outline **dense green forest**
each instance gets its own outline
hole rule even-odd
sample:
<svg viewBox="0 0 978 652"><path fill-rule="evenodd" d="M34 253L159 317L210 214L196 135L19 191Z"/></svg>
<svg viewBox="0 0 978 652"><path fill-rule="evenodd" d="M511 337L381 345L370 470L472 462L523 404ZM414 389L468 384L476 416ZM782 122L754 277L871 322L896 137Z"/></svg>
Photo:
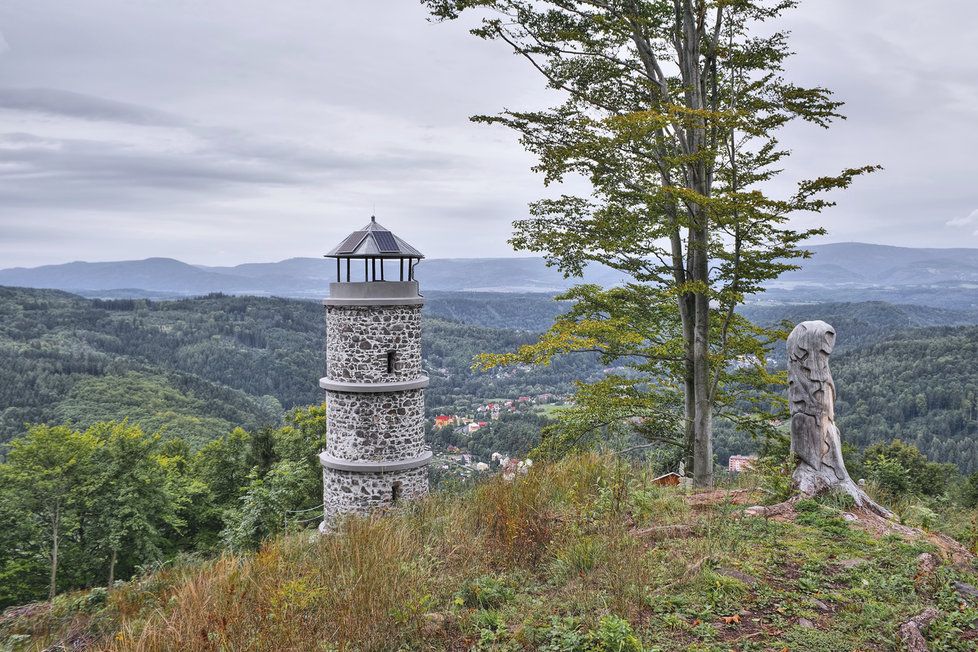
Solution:
<svg viewBox="0 0 978 652"><path fill-rule="evenodd" d="M316 380L323 372L323 316L320 304L298 300L217 295L170 301L135 299L91 300L58 291L0 288L0 441L24 433L26 423L66 424L84 428L96 422L127 419L150 433L179 438L195 449L238 426L250 431L279 424L284 410L320 402ZM764 323L820 318L834 324L840 337L832 362L839 393L838 415L845 439L861 447L899 437L912 442L934 460L958 463L964 471L978 470L978 428L975 401L978 373L973 363L978 330L969 327L908 330L916 326L966 324L971 312L875 303L748 307L748 316ZM430 299L425 319L423 349L431 384L426 398L429 414L462 412L479 402L525 394L572 393L575 380L593 378L603 372L598 360L588 355L563 356L547 367L517 366L480 373L471 370L472 357L479 352L511 350L535 338L528 326L547 319L561 308L548 296L444 293ZM508 418L468 443L444 434L445 443L469 444L475 453L496 450L522 454L543 420ZM761 444L720 425L717 435L717 458L722 464L730 454L754 452ZM523 315L520 329L493 328L446 320L436 314L487 324ZM780 362L782 346L771 351L774 363Z"/></svg>
<svg viewBox="0 0 978 652"><path fill-rule="evenodd" d="M201 298L157 302L139 299L91 300L58 291L0 288L0 442L23 432L26 423L66 423L84 428L98 421L128 419L149 432L162 431L197 446L238 426L248 429L277 424L284 409L318 403L322 397L316 381L323 373L324 319L321 304L299 300L215 295ZM514 396L528 392L572 392L574 380L601 373L593 356L568 357L549 367L530 367L477 374L471 368L472 358L479 352L508 350L528 341L532 335L520 331L484 328L425 317L423 352L432 381L426 400L430 411L444 411L496 396Z"/></svg>
<svg viewBox="0 0 978 652"><path fill-rule="evenodd" d="M259 428L251 433L239 428L221 434L195 451L181 438L162 439L126 422L99 422L81 430L62 426L35 426L12 442L0 468L0 607L42 598L72 588L111 585L114 579L127 579L142 568L183 555L210 554L221 549L253 549L264 539L282 531L313 526L322 519L322 482L317 454L325 444L327 414L322 406L290 411L279 428Z"/></svg>
<svg viewBox="0 0 978 652"><path fill-rule="evenodd" d="M840 356L832 365L838 391L837 413L844 440L861 448L877 442L898 438L914 445L934 460L955 463L965 472L978 471L978 366L974 363L978 352L978 327L943 327L908 331L893 335L880 342Z"/></svg>

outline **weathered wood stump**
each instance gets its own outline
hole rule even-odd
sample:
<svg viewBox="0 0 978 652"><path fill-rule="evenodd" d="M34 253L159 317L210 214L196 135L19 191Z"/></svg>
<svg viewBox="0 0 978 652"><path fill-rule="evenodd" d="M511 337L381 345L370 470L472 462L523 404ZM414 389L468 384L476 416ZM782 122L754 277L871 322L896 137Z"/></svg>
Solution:
<svg viewBox="0 0 978 652"><path fill-rule="evenodd" d="M870 499L849 476L843 460L841 437L834 418L835 387L828 362L835 345L836 334L832 326L822 321L807 321L798 324L787 338L788 360L789 399L791 419L791 450L797 462L793 478L802 494L811 496L832 490L842 491L852 496L857 506L868 509L882 516L891 517L890 512Z"/></svg>

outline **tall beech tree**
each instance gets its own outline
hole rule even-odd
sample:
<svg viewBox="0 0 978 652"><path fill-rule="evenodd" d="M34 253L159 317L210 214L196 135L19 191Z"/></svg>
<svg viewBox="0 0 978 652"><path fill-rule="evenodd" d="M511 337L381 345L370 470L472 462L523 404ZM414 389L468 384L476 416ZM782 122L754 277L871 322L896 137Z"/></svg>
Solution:
<svg viewBox="0 0 978 652"><path fill-rule="evenodd" d="M162 557L160 545L168 528L178 531L183 524L179 517L176 497L170 493L165 469L158 457L159 437L147 435L138 427L127 423L107 422L94 425L85 432L96 439L98 446L93 457L94 468L89 482L89 506L94 554L102 554L106 557L107 585L111 587L117 575L116 570L121 558L129 567Z"/></svg>
<svg viewBox="0 0 978 652"><path fill-rule="evenodd" d="M43 533L48 552L49 570L48 598L53 599L57 592L61 544L65 537L78 528L79 515L84 507L84 483L93 471L93 458L98 442L90 433L82 433L63 426L53 427L39 425L31 428L26 435L13 441L4 464L0 465L0 480L8 489L17 509L26 517L36 522Z"/></svg>
<svg viewBox="0 0 978 652"><path fill-rule="evenodd" d="M580 275L587 263L603 263L628 274L633 282L610 293L593 287L572 296L584 304L575 313L560 319L542 340L509 356L482 359L488 365L517 361L544 361L556 353L594 349L613 359L637 360L647 382L643 388L624 378L621 389L603 388L613 402L638 390L642 396L640 412L655 412L654 403L672 388L681 396L680 444L690 451L696 485L712 485L712 422L717 404L731 404L746 382L770 383L761 346L767 335L736 315L735 308L807 254L798 244L822 229L793 230L787 220L798 211L818 212L831 205L825 192L848 187L855 177L875 169L870 165L799 183L786 197L775 197L767 189L785 165L789 152L778 145L777 132L791 121L802 120L824 128L838 117L840 105L824 87L805 88L784 79L782 65L790 53L787 34L770 25L798 3L792 0L422 0L437 20L452 20L473 12L481 21L471 32L480 38L502 42L541 74L560 104L542 111L510 111L472 119L515 129L549 185L575 176L590 182L587 196L565 194L531 203L528 218L515 221L514 248L541 253L567 275Z"/></svg>

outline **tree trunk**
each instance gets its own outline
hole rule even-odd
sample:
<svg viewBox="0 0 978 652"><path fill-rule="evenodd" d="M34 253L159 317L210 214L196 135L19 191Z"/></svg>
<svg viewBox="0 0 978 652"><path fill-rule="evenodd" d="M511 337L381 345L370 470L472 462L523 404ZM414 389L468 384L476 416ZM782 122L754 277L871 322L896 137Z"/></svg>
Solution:
<svg viewBox="0 0 978 652"><path fill-rule="evenodd" d="M60 506L57 506L52 518L52 537L51 560L49 591L48 599L53 600L56 595L56 587L58 563L60 528Z"/></svg>
<svg viewBox="0 0 978 652"><path fill-rule="evenodd" d="M694 329L691 301L689 295L680 295L678 299L683 330L685 348L684 375L684 444L683 457L686 469L686 473L695 475L696 464L694 452L696 447L696 427L695 378L692 341Z"/></svg>
<svg viewBox="0 0 978 652"><path fill-rule="evenodd" d="M695 414L694 423L694 485L698 487L711 487L713 483L712 409L710 397L710 381L711 371L709 357L709 302L707 294L701 291L693 295L696 307L695 313L693 347L694 395ZM701 242L701 250L694 255L694 280L703 281L707 273L705 242Z"/></svg>
<svg viewBox="0 0 978 652"><path fill-rule="evenodd" d="M117 550L113 549L111 553L109 567L108 580L107 584L108 588L111 588L114 582L114 572L117 561Z"/></svg>

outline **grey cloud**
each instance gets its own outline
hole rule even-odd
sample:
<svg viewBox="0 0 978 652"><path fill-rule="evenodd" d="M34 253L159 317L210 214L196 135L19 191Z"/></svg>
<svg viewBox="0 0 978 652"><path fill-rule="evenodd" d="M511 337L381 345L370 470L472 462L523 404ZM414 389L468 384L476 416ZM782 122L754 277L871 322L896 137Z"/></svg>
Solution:
<svg viewBox="0 0 978 652"><path fill-rule="evenodd" d="M11 49L1 55L0 100L5 120L0 148L0 234L17 233L17 246L4 247L1 266L92 259L162 255L215 264L316 254L365 220L375 201L384 221L431 256L507 255L511 220L525 214L527 201L548 194L512 132L468 123L469 114L546 106L555 100L536 74L500 45L469 37L463 24L430 24L418 0L325 3L320 0L282 0L273 4L220 0L180 5L104 0L9 0L0 5L0 23ZM829 240L867 240L890 244L942 246L978 245L965 218L978 206L973 153L978 147L978 69L969 44L978 41L978 6L969 0L942 0L941 7L888 0L807 0L783 27L792 31L788 78L837 90L849 119L827 132L809 127L788 130L782 141L795 152L785 177L806 178L865 163L883 163L886 172L858 181L833 210L800 219L829 227ZM60 236L72 225L70 247Z"/></svg>
<svg viewBox="0 0 978 652"><path fill-rule="evenodd" d="M171 114L142 106L64 90L49 88L0 88L0 108L87 120L107 121L146 126L177 126L185 123Z"/></svg>
<svg viewBox="0 0 978 652"><path fill-rule="evenodd" d="M56 139L21 133L0 134L0 178L6 182L0 188L0 200L6 206L0 213L8 213L11 207L59 207L63 208L150 211L172 205L176 195L183 195L182 203L190 201L189 194L204 199L237 196L248 186L298 186L314 183L338 184L353 180L366 169L375 174L381 171L390 179L412 174L419 169L443 166L445 161L423 155L352 156L319 152L314 155L267 143L243 143L240 134L221 133L224 138L203 141L197 151L175 151L141 148L125 143L80 139Z"/></svg>

